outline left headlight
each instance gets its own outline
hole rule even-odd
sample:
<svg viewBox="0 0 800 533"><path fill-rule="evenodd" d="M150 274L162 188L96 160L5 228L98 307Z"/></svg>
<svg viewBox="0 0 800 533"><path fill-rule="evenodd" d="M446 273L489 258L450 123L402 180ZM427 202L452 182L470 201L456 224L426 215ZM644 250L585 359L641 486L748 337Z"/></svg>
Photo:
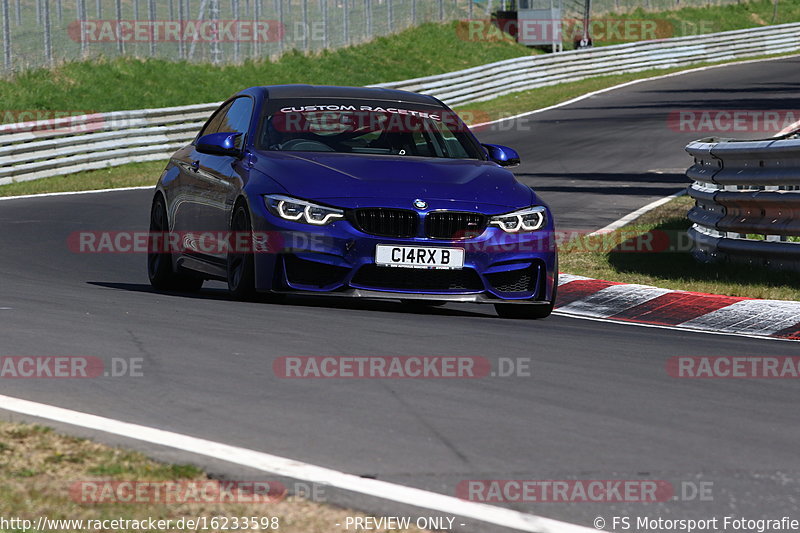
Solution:
<svg viewBox="0 0 800 533"><path fill-rule="evenodd" d="M275 215L284 219L314 225L325 225L329 224L335 220L344 218L344 211L340 209L324 206L303 200L281 195L265 195L265 201L266 207Z"/></svg>
<svg viewBox="0 0 800 533"><path fill-rule="evenodd" d="M535 206L501 215L493 216L488 223L499 227L508 233L513 233L539 230L547 225L547 213L545 206Z"/></svg>

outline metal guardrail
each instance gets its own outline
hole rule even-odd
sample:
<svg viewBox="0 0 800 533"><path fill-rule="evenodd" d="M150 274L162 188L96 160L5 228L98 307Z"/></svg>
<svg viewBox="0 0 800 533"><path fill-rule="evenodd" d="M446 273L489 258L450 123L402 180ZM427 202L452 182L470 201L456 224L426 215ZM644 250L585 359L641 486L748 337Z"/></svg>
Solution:
<svg viewBox="0 0 800 533"><path fill-rule="evenodd" d="M687 176L695 181L687 190L697 204L689 211L688 218L693 224L689 231L695 257L703 262L732 261L783 269L800 270L800 133L794 132L771 139L756 141L742 141L709 138L693 142L686 147L686 151L694 157L694 163L687 171Z"/></svg>
<svg viewBox="0 0 800 533"><path fill-rule="evenodd" d="M91 114L13 124L0 125L0 185L55 176L131 163L164 159L193 139L212 111L218 107L220 103L209 103L188 106Z"/></svg>
<svg viewBox="0 0 800 533"><path fill-rule="evenodd" d="M402 81L380 84L376 86L431 94L451 105L458 105L486 100L514 92L579 80L596 76L684 66L700 62L722 61L757 55L775 54L800 50L800 22L753 29L738 30L704 35L632 43L545 55L529 56L511 59L450 73Z"/></svg>
<svg viewBox="0 0 800 533"><path fill-rule="evenodd" d="M435 76L381 84L376 86L420 92L433 95L451 105L480 101L514 92L601 75L667 68L697 63L800 50L800 23L696 36L625 44L547 55L527 56ZM191 140L218 103L93 114L54 120L0 126L0 185L137 162L164 159Z"/></svg>

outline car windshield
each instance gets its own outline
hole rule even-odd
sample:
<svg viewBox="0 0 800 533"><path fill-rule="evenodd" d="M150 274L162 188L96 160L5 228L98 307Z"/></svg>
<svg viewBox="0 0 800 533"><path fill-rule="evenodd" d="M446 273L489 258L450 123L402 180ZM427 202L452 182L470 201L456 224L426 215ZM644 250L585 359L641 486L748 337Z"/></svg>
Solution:
<svg viewBox="0 0 800 533"><path fill-rule="evenodd" d="M269 102L261 124L257 144L259 148L274 151L336 152L341 153L467 159L483 159L482 153L467 127L454 112L442 107L424 106L399 102L383 102L363 100L315 99L276 99Z"/></svg>

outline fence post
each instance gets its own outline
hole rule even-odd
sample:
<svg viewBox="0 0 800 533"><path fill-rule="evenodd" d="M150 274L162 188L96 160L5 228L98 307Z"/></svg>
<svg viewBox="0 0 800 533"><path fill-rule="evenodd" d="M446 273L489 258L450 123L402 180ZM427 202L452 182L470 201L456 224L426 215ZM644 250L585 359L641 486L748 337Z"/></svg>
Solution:
<svg viewBox="0 0 800 533"><path fill-rule="evenodd" d="M148 0L148 18L152 29L156 18L155 9L155 0ZM156 53L156 47L155 36L153 32L151 31L149 51L150 51L150 57L155 57Z"/></svg>
<svg viewBox="0 0 800 533"><path fill-rule="evenodd" d="M373 30L372 25L372 0L365 0L366 8L366 40L372 39L372 34Z"/></svg>
<svg viewBox="0 0 800 533"><path fill-rule="evenodd" d="M16 0L15 3L15 17L16 25L19 26L21 25L21 8L20 4L21 0Z"/></svg>
<svg viewBox="0 0 800 533"><path fill-rule="evenodd" d="M98 20L102 19L102 5L101 0L96 0L96 17ZM47 3L47 0L45 0L45 3Z"/></svg>
<svg viewBox="0 0 800 533"><path fill-rule="evenodd" d="M117 43L117 50L119 54L124 54L124 42L121 36L119 31L122 14L121 0L115 0L115 16L117 23L117 33L116 37Z"/></svg>
<svg viewBox="0 0 800 533"><path fill-rule="evenodd" d="M278 33L278 46L279 54L282 54L284 50L284 40L287 34L286 29L284 26L284 19L283 0L275 0L275 4L278 20L278 26L279 24Z"/></svg>
<svg viewBox="0 0 800 533"><path fill-rule="evenodd" d="M393 15L392 4L391 0L386 2L387 14L387 33L389 34L393 33Z"/></svg>
<svg viewBox="0 0 800 533"><path fill-rule="evenodd" d="M349 0L343 0L343 45L348 47L349 43Z"/></svg>
<svg viewBox="0 0 800 533"><path fill-rule="evenodd" d="M81 58L85 57L87 46L85 36L84 29L86 18L85 4L85 0L76 0L76 7L77 17L79 22L80 34L80 44Z"/></svg>
<svg viewBox="0 0 800 533"><path fill-rule="evenodd" d="M329 45L329 31L328 8L328 0L320 0L322 10L323 28L323 49L328 49Z"/></svg>
<svg viewBox="0 0 800 533"><path fill-rule="evenodd" d="M255 27L260 19L260 0L255 0L252 7L254 26ZM254 53L254 57L257 59L261 54L261 47L257 37L254 40L254 45L253 49Z"/></svg>
<svg viewBox="0 0 800 533"><path fill-rule="evenodd" d="M57 14L59 22L60 24L63 20L63 5L62 0L57 0L56 6L57 8Z"/></svg>
<svg viewBox="0 0 800 533"><path fill-rule="evenodd" d="M417 22L417 0L412 0L412 15L411 13L412 26L416 26Z"/></svg>
<svg viewBox="0 0 800 533"><path fill-rule="evenodd" d="M178 0L178 19L179 23L180 31L178 38L178 55L181 60L185 59L185 42L184 42L186 14L183 0Z"/></svg>
<svg viewBox="0 0 800 533"><path fill-rule="evenodd" d="M232 18L235 22L237 28L240 26L239 21L240 16L239 11L239 0L231 0L231 4ZM234 63L238 63L240 56L240 40L238 37L239 32L237 30L237 36L234 43ZM254 39L256 38L254 35Z"/></svg>
<svg viewBox="0 0 800 533"><path fill-rule="evenodd" d="M443 0L438 0L439 17L439 21L442 22L444 19L444 7Z"/></svg>
<svg viewBox="0 0 800 533"><path fill-rule="evenodd" d="M219 15L220 11L219 6L219 0L211 0L209 8L210 19L213 30L213 38L209 45L209 54L211 57L211 62L216 65L220 63L221 51L219 45Z"/></svg>
<svg viewBox="0 0 800 533"><path fill-rule="evenodd" d="M44 25L44 53L46 65L51 68L53 61L51 37L51 30L50 9L48 0L44 0L42 7L43 12L42 13Z"/></svg>
<svg viewBox="0 0 800 533"><path fill-rule="evenodd" d="M308 0L302 0L302 20L304 43L304 51L308 52L309 48L309 32L308 9Z"/></svg>
<svg viewBox="0 0 800 533"><path fill-rule="evenodd" d="M12 66L11 41L10 36L10 25L9 21L10 17L9 10L9 0L2 0L3 14L3 35L4 57L4 69L7 73L11 70Z"/></svg>

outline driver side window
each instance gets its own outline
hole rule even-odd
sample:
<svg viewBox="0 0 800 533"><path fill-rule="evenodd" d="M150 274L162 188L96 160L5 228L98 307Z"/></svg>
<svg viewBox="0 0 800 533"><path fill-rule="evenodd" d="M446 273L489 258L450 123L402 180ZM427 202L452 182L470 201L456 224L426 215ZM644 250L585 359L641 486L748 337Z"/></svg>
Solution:
<svg viewBox="0 0 800 533"><path fill-rule="evenodd" d="M253 100L247 96L237 98L227 104L217 112L200 133L201 136L213 133L226 132L236 132L244 134L237 139L237 143L241 146L248 131L253 110Z"/></svg>
<svg viewBox="0 0 800 533"><path fill-rule="evenodd" d="M199 137L220 131L219 127L225 117L233 102L229 102L228 104L217 110L210 120L200 132L198 136Z"/></svg>

